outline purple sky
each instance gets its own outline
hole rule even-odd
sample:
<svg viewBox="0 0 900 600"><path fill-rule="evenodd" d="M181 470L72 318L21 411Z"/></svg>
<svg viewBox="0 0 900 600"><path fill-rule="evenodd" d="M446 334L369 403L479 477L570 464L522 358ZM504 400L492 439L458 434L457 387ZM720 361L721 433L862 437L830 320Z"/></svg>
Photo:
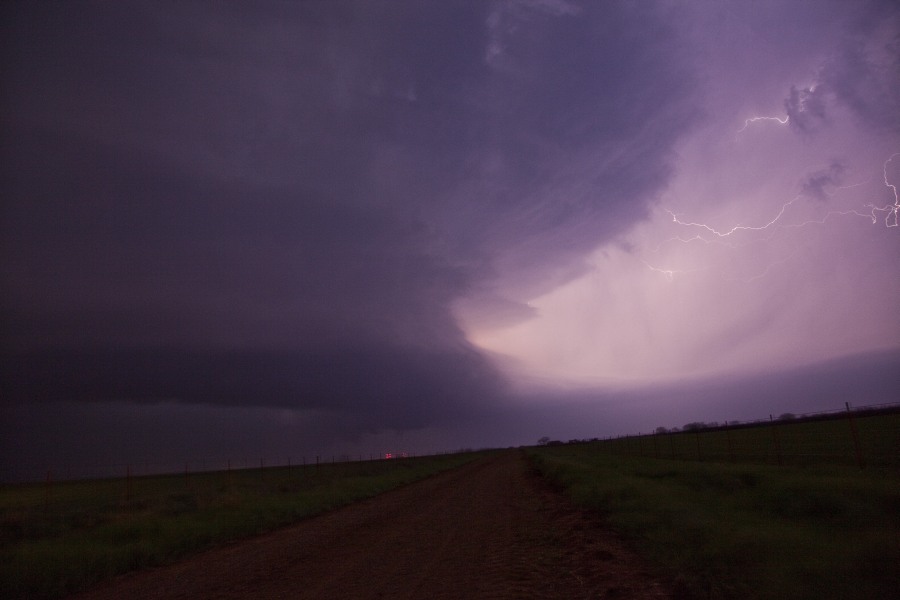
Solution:
<svg viewBox="0 0 900 600"><path fill-rule="evenodd" d="M2 17L0 307L2 318L1 478L29 476L54 468L146 461L177 464L197 459L436 450L529 443L544 435L566 439L651 430L698 420L735 420L900 399L900 301L898 200L900 177L900 12L894 2L583 2L547 0L392 2L234 2L4 3Z"/></svg>

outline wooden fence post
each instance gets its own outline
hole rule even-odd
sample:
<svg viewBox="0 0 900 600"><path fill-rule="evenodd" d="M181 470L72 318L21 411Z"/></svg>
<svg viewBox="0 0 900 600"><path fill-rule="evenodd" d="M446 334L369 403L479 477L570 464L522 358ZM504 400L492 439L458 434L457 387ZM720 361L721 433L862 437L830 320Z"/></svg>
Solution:
<svg viewBox="0 0 900 600"><path fill-rule="evenodd" d="M772 429L774 444L775 446L777 459L779 466L783 466L783 458L779 439L776 425L772 414L770 414L770 421Z"/></svg>
<svg viewBox="0 0 900 600"><path fill-rule="evenodd" d="M857 463L860 469L864 469L864 465L858 433L849 404L849 402L845 402L846 409L854 446Z"/></svg>
<svg viewBox="0 0 900 600"><path fill-rule="evenodd" d="M701 449L700 444L700 434L699 430L695 430L694 433L695 433L695 437L698 461L702 461Z"/></svg>
<svg viewBox="0 0 900 600"><path fill-rule="evenodd" d="M46 474L45 495L44 501L45 512L49 512L49 507L51 498L52 482L51 472L49 469Z"/></svg>
<svg viewBox="0 0 900 600"><path fill-rule="evenodd" d="M730 430L727 419L725 422L725 428L730 461L732 463L735 461Z"/></svg>
<svg viewBox="0 0 900 600"><path fill-rule="evenodd" d="M130 463L126 468L125 504L130 505L132 497L132 481Z"/></svg>

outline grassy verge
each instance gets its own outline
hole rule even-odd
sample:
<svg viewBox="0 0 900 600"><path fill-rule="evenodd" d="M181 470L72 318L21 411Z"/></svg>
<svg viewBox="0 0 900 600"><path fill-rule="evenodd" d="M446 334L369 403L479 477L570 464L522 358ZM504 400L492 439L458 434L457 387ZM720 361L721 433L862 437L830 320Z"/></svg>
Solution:
<svg viewBox="0 0 900 600"><path fill-rule="evenodd" d="M561 487L580 505L601 512L615 529L630 537L641 551L678 579L693 596L701 598L890 598L900 589L900 477L895 470L860 470L847 467L784 467L688 462L649 458L613 456L602 451L602 443L571 445L530 450L530 457L538 470Z"/></svg>
<svg viewBox="0 0 900 600"><path fill-rule="evenodd" d="M870 416L854 416L852 420L843 415L827 420L779 420L769 424L741 425L696 431L625 437L603 441L608 452L622 455L692 460L802 466L825 465L857 466L860 458L866 466L900 469L900 412Z"/></svg>
<svg viewBox="0 0 900 600"><path fill-rule="evenodd" d="M0 598L54 598L83 589L103 579L132 570L169 563L187 555L229 541L265 532L461 465L481 455L474 453L443 456L288 468L274 468L239 471L72 482L44 485L18 485L0 487Z"/></svg>

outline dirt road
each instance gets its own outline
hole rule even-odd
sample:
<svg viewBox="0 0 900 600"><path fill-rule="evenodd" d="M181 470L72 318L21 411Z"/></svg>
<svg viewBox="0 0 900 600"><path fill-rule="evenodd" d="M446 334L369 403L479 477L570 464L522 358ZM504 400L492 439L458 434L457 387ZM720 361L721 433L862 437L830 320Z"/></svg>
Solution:
<svg viewBox="0 0 900 600"><path fill-rule="evenodd" d="M576 510L529 471L522 455L512 450L281 530L201 554L180 563L119 578L81 595L79 599L241 598L454 599L479 598L668 598L668 589L649 574L644 563L595 519Z"/></svg>

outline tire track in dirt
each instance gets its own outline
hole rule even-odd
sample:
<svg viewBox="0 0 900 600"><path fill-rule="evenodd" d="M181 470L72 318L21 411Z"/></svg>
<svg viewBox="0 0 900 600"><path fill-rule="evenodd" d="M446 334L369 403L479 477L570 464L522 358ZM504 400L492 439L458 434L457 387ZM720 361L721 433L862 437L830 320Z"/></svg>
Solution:
<svg viewBox="0 0 900 600"><path fill-rule="evenodd" d="M653 576L645 563L595 518L578 510L532 473L520 451L509 451L268 534L202 553L177 564L121 577L76 596L79 600L219 598L225 600L240 598L426 598L430 600L469 598L497 599L562 598L669 598L669 587Z"/></svg>

